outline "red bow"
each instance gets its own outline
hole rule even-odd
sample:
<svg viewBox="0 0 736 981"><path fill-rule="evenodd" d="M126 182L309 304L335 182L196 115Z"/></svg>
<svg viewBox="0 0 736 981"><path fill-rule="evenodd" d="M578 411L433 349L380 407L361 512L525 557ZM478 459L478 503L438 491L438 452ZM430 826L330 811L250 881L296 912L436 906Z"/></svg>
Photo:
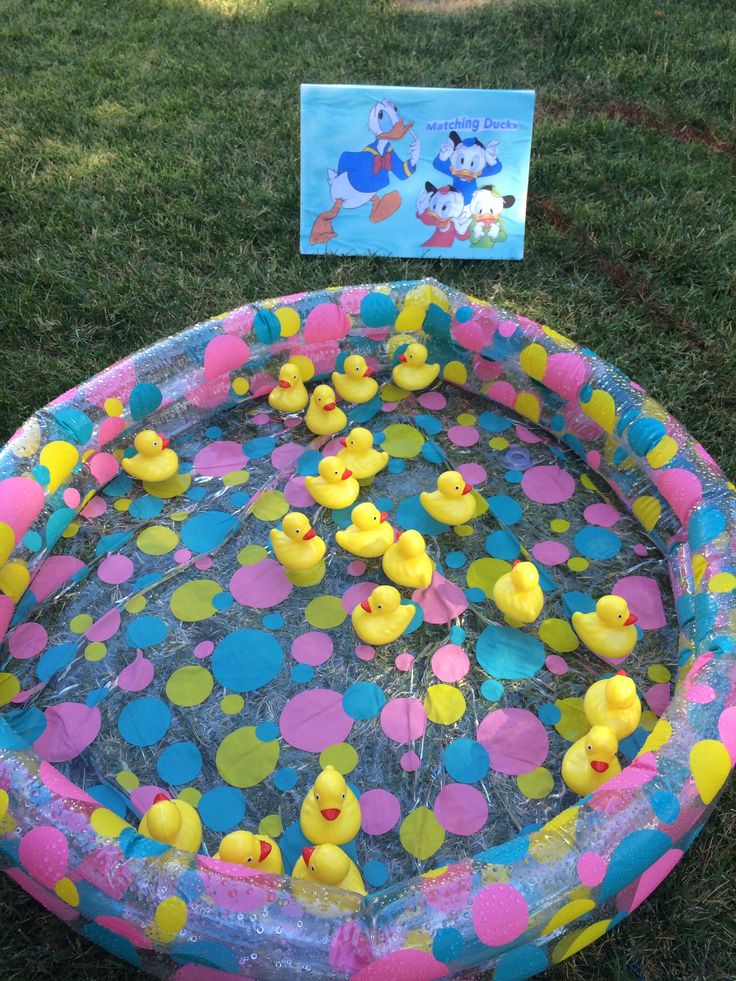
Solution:
<svg viewBox="0 0 736 981"><path fill-rule="evenodd" d="M377 154L374 156L372 169L374 174L378 174L383 169L390 172L392 167L392 148L388 147L382 155Z"/></svg>

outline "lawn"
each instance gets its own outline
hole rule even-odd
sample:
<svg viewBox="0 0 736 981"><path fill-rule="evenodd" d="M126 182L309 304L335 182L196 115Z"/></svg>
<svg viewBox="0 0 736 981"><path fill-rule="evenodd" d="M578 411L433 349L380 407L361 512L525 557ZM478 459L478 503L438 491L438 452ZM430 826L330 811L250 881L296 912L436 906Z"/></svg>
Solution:
<svg viewBox="0 0 736 981"><path fill-rule="evenodd" d="M732 275L736 266L733 6L706 0L424 0L398 2L246 0L0 0L0 287L4 322L0 334L0 438L4 441L35 408L134 349L242 302L321 286L431 276L556 327L620 366L671 409L733 476L736 472L736 348ZM525 262L492 263L301 257L298 253L299 85L302 81L536 88L537 102ZM615 932L548 974L553 979L634 978L644 981L732 978L736 932L736 794L731 790L689 854L658 892ZM136 973L73 934L13 886L1 881L0 902L5 909L0 954L4 981L132 978Z"/></svg>

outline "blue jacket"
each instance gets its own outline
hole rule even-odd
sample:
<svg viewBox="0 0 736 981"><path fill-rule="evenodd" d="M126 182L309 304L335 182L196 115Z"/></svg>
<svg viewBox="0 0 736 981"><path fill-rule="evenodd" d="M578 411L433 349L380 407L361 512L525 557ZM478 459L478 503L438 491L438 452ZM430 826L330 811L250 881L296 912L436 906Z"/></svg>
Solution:
<svg viewBox="0 0 736 981"><path fill-rule="evenodd" d="M469 203L473 194L477 188L477 179L469 180L471 181L460 179L451 173L449 158L445 160L441 160L438 154L433 163L435 168L440 172L449 176L452 180L452 186L463 195L465 205ZM499 172L502 168L501 162L497 160L494 164L486 164L479 178L485 178L493 175Z"/></svg>
<svg viewBox="0 0 736 981"><path fill-rule="evenodd" d="M348 151L341 153L338 164L338 173L347 172L351 185L357 190L363 192L378 192L390 184L390 173L400 180L405 180L415 172L416 168L411 162L402 160L389 142L382 156L378 153L377 140L359 152ZM380 165L375 163L376 160L380 161ZM385 169L388 163L389 169Z"/></svg>

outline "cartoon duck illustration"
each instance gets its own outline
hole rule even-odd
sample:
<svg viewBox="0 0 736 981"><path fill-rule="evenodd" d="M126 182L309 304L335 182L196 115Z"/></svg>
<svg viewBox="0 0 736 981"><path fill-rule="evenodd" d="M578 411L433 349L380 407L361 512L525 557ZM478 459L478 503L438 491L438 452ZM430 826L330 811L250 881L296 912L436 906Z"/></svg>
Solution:
<svg viewBox="0 0 736 981"><path fill-rule="evenodd" d="M282 855L278 845L270 836L259 834L257 835L245 830L239 830L227 834L220 843L219 849L214 857L223 861L250 867L255 870L276 874L284 874L284 865Z"/></svg>
<svg viewBox="0 0 736 981"><path fill-rule="evenodd" d="M196 809L181 799L169 799L166 794L160 793L154 797L154 802L142 817L138 829L140 834L176 848L191 852L198 852L202 841L202 824Z"/></svg>
<svg viewBox="0 0 736 981"><path fill-rule="evenodd" d="M498 173L503 167L497 157L499 141L491 141L487 145L474 137L462 139L454 129L441 147L433 163L436 170L452 179L452 186L462 194L464 203L469 204L476 189L478 180Z"/></svg>
<svg viewBox="0 0 736 981"><path fill-rule="evenodd" d="M268 400L271 407L286 413L293 413L301 411L307 405L309 397L300 372L298 366L288 361L279 370L279 377L277 386L269 393Z"/></svg>
<svg viewBox="0 0 736 981"><path fill-rule="evenodd" d="M321 845L305 847L292 872L292 878L304 880L354 892L366 896L366 889L358 868L343 850L336 845L326 843Z"/></svg>
<svg viewBox="0 0 736 981"><path fill-rule="evenodd" d="M435 229L434 233L426 242L422 243L422 247L450 248L455 240L468 240L470 216L464 203L462 193L449 185L438 188L428 180L417 201L416 217L423 223Z"/></svg>
<svg viewBox="0 0 736 981"><path fill-rule="evenodd" d="M513 564L512 569L497 580L493 588L493 598L495 603L506 616L523 623L532 623L540 616L544 603L544 597L539 582L539 572L532 562L516 560Z"/></svg>
<svg viewBox="0 0 736 981"><path fill-rule="evenodd" d="M395 587L385 585L376 587L368 598L356 606L352 614L352 621L354 629L359 638L369 645L378 646L388 644L399 637L409 625L416 611L415 604L401 604L401 595Z"/></svg>
<svg viewBox="0 0 736 981"><path fill-rule="evenodd" d="M596 725L570 747L563 758L561 771L564 782L575 793L585 797L622 771L617 757L618 741L613 731L606 726Z"/></svg>
<svg viewBox="0 0 736 981"><path fill-rule="evenodd" d="M306 424L310 431L317 435L332 435L343 429L347 423L347 418L342 410L336 405L334 391L327 384L320 384L314 390L311 397L305 419Z"/></svg>
<svg viewBox="0 0 736 981"><path fill-rule="evenodd" d="M409 344L404 352L399 355L399 363L394 366L392 373L392 378L396 385L408 391L417 391L427 387L437 378L440 370L440 364L427 364L428 351L425 345L415 342Z"/></svg>
<svg viewBox="0 0 736 981"><path fill-rule="evenodd" d="M504 226L502 211L513 206L516 198L512 195L501 195L493 185L487 185L475 190L470 203L470 218L469 233L471 248L492 248L496 244L507 240L508 236Z"/></svg>
<svg viewBox="0 0 736 981"><path fill-rule="evenodd" d="M282 520L282 530L272 529L269 534L270 541L277 559L284 567L294 570L306 570L314 568L323 559L326 549L325 542L320 538L312 527L307 516L299 512L289 512Z"/></svg>
<svg viewBox="0 0 736 981"><path fill-rule="evenodd" d="M353 474L357 480L367 480L385 468L389 460L388 452L373 449L374 438L370 430L362 427L354 427L349 435L341 440L343 447L336 455Z"/></svg>
<svg viewBox="0 0 736 981"><path fill-rule="evenodd" d="M171 478L178 472L179 463L177 454L169 447L169 440L153 430L144 430L135 437L134 444L136 455L132 457L124 457L121 462L124 470L132 477L150 483L162 482Z"/></svg>
<svg viewBox="0 0 736 981"><path fill-rule="evenodd" d="M318 469L319 476L310 475L305 477L305 487L317 503L333 510L349 507L357 499L360 489L357 480L352 476L352 472L344 466L339 458L335 456L322 457Z"/></svg>
<svg viewBox="0 0 736 981"><path fill-rule="evenodd" d="M360 355L350 355L345 360L342 373L336 371L332 373L332 382L340 397L349 402L360 404L368 402L376 395L378 388L378 383L372 376L373 372L367 365L365 359Z"/></svg>
<svg viewBox="0 0 736 981"><path fill-rule="evenodd" d="M416 589L425 589L430 585L433 576L434 566L426 551L425 540L419 532L413 529L408 529L402 533L396 542L390 546L383 556L382 567L386 576L398 585Z"/></svg>
<svg viewBox="0 0 736 981"><path fill-rule="evenodd" d="M456 471L447 471L440 475L434 492L421 492L420 497L420 502L423 508L434 518L444 524L455 526L465 524L475 516L476 508L476 502L472 494L472 485L466 482L460 473Z"/></svg>
<svg viewBox="0 0 736 981"><path fill-rule="evenodd" d="M632 652L638 640L638 633L636 627L637 617L631 613L625 598L613 595L605 595L597 601L595 611L590 613L574 612L572 618L572 626L579 638L588 649L599 656L612 659L622 659Z"/></svg>
<svg viewBox="0 0 736 981"><path fill-rule="evenodd" d="M337 170L328 169L328 180L333 206L317 217L310 234L310 244L325 244L336 235L332 223L342 207L349 210L360 208L371 202L370 221L376 223L389 218L401 206L401 195L394 189L382 196L380 192L389 186L391 175L402 181L414 175L420 154L420 142L415 133L410 144L409 159L404 162L397 154L391 141L401 141L413 126L413 122L406 123L400 118L397 106L385 99L374 105L369 114L368 127L376 139L358 152L346 151L340 157Z"/></svg>
<svg viewBox="0 0 736 981"><path fill-rule="evenodd" d="M347 551L364 558L376 558L382 556L394 541L394 530L387 520L388 514L378 510L372 502L363 502L355 507L351 514L351 523L347 529L337 531L335 537L338 544Z"/></svg>
<svg viewBox="0 0 736 981"><path fill-rule="evenodd" d="M300 810L300 823L303 834L312 844L325 844L342 845L354 839L361 827L361 811L358 799L345 780L342 774L332 765L327 765L320 773L305 797Z"/></svg>
<svg viewBox="0 0 736 981"><path fill-rule="evenodd" d="M620 741L635 731L641 718L642 710L641 701L637 695L635 682L624 671L620 671L612 677L602 679L590 686L585 694L583 707L586 718L591 726L604 725L611 729Z"/></svg>

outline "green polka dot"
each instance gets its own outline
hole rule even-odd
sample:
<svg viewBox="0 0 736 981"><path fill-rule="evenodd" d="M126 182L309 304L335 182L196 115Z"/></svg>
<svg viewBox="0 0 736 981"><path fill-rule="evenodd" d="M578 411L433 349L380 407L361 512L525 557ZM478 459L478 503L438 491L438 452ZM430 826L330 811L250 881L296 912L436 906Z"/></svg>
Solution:
<svg viewBox="0 0 736 981"><path fill-rule="evenodd" d="M193 787L183 788L178 794L178 798L195 808L197 807L202 796L202 792Z"/></svg>
<svg viewBox="0 0 736 981"><path fill-rule="evenodd" d="M568 560L567 565L570 570L574 572L584 572L589 566L589 562L585 558L578 556L573 556Z"/></svg>
<svg viewBox="0 0 736 981"><path fill-rule="evenodd" d="M168 480L154 483L144 482L144 488L147 493L160 499L170 499L184 494L190 487L192 480L191 474L178 474Z"/></svg>
<svg viewBox="0 0 736 981"><path fill-rule="evenodd" d="M237 560L240 565L252 565L256 564L263 559L267 557L268 553L264 547L259 545L249 545L238 551Z"/></svg>
<svg viewBox="0 0 736 981"><path fill-rule="evenodd" d="M16 676L7 672L0 672L0 705L4 705L11 701L16 696L20 690L20 683Z"/></svg>
<svg viewBox="0 0 736 981"><path fill-rule="evenodd" d="M556 618L549 618L541 622L539 629L539 637L547 646L559 653L571 652L577 649L579 642L568 621Z"/></svg>
<svg viewBox="0 0 736 981"><path fill-rule="evenodd" d="M339 597L332 595L327 595L312 599L305 609L305 618L311 626L321 629L328 629L339 626L345 619L347 614Z"/></svg>
<svg viewBox="0 0 736 981"><path fill-rule="evenodd" d="M142 594L138 594L130 599L125 605L125 609L127 612L135 614L140 612L147 607L147 598Z"/></svg>
<svg viewBox="0 0 736 981"><path fill-rule="evenodd" d="M79 614L71 619L69 626L71 631L77 634L82 634L92 626L93 618L87 614Z"/></svg>
<svg viewBox="0 0 736 981"><path fill-rule="evenodd" d="M502 560L489 557L485 557L471 562L466 574L466 580L469 587L479 588L483 590L487 598L491 598L494 585L500 577L510 571L511 567L510 563Z"/></svg>
<svg viewBox="0 0 736 981"><path fill-rule="evenodd" d="M648 679L655 683L666 683L670 681L671 677L671 672L664 664L653 664L648 667Z"/></svg>
<svg viewBox="0 0 736 981"><path fill-rule="evenodd" d="M215 596L219 595L223 591L219 584L212 580L194 580L185 583L178 587L171 596L170 603L170 610L176 618L184 622L197 622L208 618L215 614L216 610L212 602Z"/></svg>
<svg viewBox="0 0 736 981"><path fill-rule="evenodd" d="M128 770L124 770L117 773L116 779L120 786L127 790L131 791L137 789L140 784L139 778L132 772Z"/></svg>
<svg viewBox="0 0 736 981"><path fill-rule="evenodd" d="M297 570L285 569L286 577L296 586L306 587L315 585L322 581L326 573L326 566L323 559L317 565L310 569L304 570Z"/></svg>
<svg viewBox="0 0 736 981"><path fill-rule="evenodd" d="M572 697L556 700L555 704L561 713L561 717L554 727L564 739L574 743L590 730L590 724L587 720L583 710L583 699L578 697Z"/></svg>
<svg viewBox="0 0 736 981"><path fill-rule="evenodd" d="M178 669L169 677L166 687L166 693L170 701L176 705L184 707L192 707L200 704L208 698L212 690L214 682L211 673L203 667L194 665L189 665Z"/></svg>
<svg viewBox="0 0 736 981"><path fill-rule="evenodd" d="M86 645L84 652L85 658L89 661L98 661L104 658L107 652L107 648L105 644L100 642L93 642Z"/></svg>
<svg viewBox="0 0 736 981"><path fill-rule="evenodd" d="M283 825L281 817L277 814L271 814L266 816L260 821L258 830L259 834L266 835L272 838L277 838L283 833Z"/></svg>
<svg viewBox="0 0 736 981"><path fill-rule="evenodd" d="M432 810L424 806L420 806L410 813L403 821L400 828L400 839L404 848L408 853L421 860L426 860L436 853L445 841L445 831L437 820Z"/></svg>
<svg viewBox="0 0 736 981"><path fill-rule="evenodd" d="M357 751L349 744L345 743L339 743L326 747L320 755L319 759L320 765L323 769L329 765L331 765L343 775L349 774L354 769L358 762L359 758Z"/></svg>
<svg viewBox="0 0 736 981"><path fill-rule="evenodd" d="M568 520L560 518L555 518L550 521L550 528L554 533L561 534L569 530L571 526Z"/></svg>
<svg viewBox="0 0 736 981"><path fill-rule="evenodd" d="M236 470L224 475L223 482L228 487L241 485L247 483L250 475L247 471L241 470Z"/></svg>
<svg viewBox="0 0 736 981"><path fill-rule="evenodd" d="M409 396L409 392L396 386L391 383L387 383L381 388L380 395L380 399L385 402L399 402Z"/></svg>
<svg viewBox="0 0 736 981"><path fill-rule="evenodd" d="M148 555L156 556L166 554L175 549L179 541L179 536L172 530L163 526L151 526L143 530L138 536L136 541L138 549Z"/></svg>
<svg viewBox="0 0 736 981"><path fill-rule="evenodd" d="M263 521L270 522L277 521L287 513L290 508L282 491L274 489L269 489L261 495L253 508L252 512L255 517Z"/></svg>
<svg viewBox="0 0 736 981"><path fill-rule="evenodd" d="M237 729L224 738L219 747L216 756L216 764L218 771L225 781L233 786L241 788L255 786L271 774L277 765L280 750L278 738L265 743L257 738L255 726L246 726Z"/></svg>
<svg viewBox="0 0 736 981"><path fill-rule="evenodd" d="M394 457L405 459L414 458L419 454L425 441L420 431L414 427L403 423L389 425L384 431L384 441L380 447Z"/></svg>
<svg viewBox="0 0 736 981"><path fill-rule="evenodd" d="M544 767L540 767L528 773L520 775L516 778L517 785L524 796L531 799L541 799L549 795L554 787L554 779L552 773Z"/></svg>
<svg viewBox="0 0 736 981"><path fill-rule="evenodd" d="M233 715L239 713L243 708L245 704L244 698L240 694L232 693L223 697L220 703L220 707L223 713L229 715Z"/></svg>

